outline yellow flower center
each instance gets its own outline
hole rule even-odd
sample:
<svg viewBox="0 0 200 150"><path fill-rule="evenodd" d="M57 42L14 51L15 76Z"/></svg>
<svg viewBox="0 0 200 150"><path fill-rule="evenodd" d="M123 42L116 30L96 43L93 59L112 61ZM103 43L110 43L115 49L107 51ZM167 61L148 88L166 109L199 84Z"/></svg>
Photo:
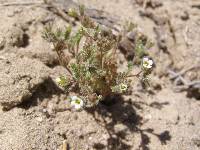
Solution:
<svg viewBox="0 0 200 150"><path fill-rule="evenodd" d="M80 100L78 99L76 99L75 102L76 104L80 104Z"/></svg>
<svg viewBox="0 0 200 150"><path fill-rule="evenodd" d="M121 86L121 90L123 90L123 91L127 89L127 85L123 84Z"/></svg>
<svg viewBox="0 0 200 150"><path fill-rule="evenodd" d="M144 65L149 65L149 62L148 61L144 61Z"/></svg>

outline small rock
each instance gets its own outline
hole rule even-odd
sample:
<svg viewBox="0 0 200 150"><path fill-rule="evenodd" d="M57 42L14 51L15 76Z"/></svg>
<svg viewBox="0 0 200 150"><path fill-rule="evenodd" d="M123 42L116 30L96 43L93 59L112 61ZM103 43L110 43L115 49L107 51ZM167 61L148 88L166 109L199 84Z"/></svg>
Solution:
<svg viewBox="0 0 200 150"><path fill-rule="evenodd" d="M118 46L122 53L125 55L126 59L131 60L133 60L135 54L134 53L134 47L135 47L133 43L126 37L122 38L123 39L119 42L119 46Z"/></svg>
<svg viewBox="0 0 200 150"><path fill-rule="evenodd" d="M135 31L127 33L127 35L126 35L129 40L133 42L135 42L136 37L137 35L137 33L138 32Z"/></svg>
<svg viewBox="0 0 200 150"><path fill-rule="evenodd" d="M116 133L124 131L128 130L127 129L127 127L125 125L121 124L116 124L114 127L114 129Z"/></svg>

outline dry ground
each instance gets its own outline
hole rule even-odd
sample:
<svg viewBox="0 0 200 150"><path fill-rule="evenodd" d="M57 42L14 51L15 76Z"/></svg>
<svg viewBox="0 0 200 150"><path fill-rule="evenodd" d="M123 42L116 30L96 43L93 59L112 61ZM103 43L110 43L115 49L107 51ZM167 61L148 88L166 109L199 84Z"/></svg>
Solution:
<svg viewBox="0 0 200 150"><path fill-rule="evenodd" d="M132 94L121 97L116 97L113 104L108 106L101 104L96 108L77 112L71 111L68 104L65 100L66 97L62 90L58 88L54 81L57 76L67 72L64 68L59 65L56 55L51 50L51 46L41 38L41 33L45 25L50 22L54 22L54 25L62 27L68 23L63 19L47 9L47 7L38 0L0 0L0 102L2 109L0 113L0 150L58 150L65 140L67 144L67 149L78 150L91 150L96 149L113 150L200 150L200 92L199 84L189 84L200 79L200 73L198 65L200 64L200 1L194 0L101 0L80 0L89 8L95 8L107 12L112 16L121 20L121 21L130 20L138 24L142 32L147 35L154 41L155 45L150 52L156 63L155 71L152 76L152 86L150 90L144 92L139 86L134 85ZM169 74L169 70L177 72L191 67L195 67L180 75L189 83L182 86L182 81L179 76L174 77L174 80L170 80L172 74Z"/></svg>

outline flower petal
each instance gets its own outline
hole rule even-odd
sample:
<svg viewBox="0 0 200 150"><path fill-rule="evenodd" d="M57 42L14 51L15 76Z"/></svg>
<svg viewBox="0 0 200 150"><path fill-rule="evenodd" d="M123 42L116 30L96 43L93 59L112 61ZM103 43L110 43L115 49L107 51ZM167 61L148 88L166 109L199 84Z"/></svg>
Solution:
<svg viewBox="0 0 200 150"><path fill-rule="evenodd" d="M153 60L149 60L149 63L152 67L153 63Z"/></svg>
<svg viewBox="0 0 200 150"><path fill-rule="evenodd" d="M57 83L61 82L61 81L60 77L59 77L55 79Z"/></svg>
<svg viewBox="0 0 200 150"><path fill-rule="evenodd" d="M148 57L144 57L143 60L144 61L142 62L147 61L150 59Z"/></svg>
<svg viewBox="0 0 200 150"><path fill-rule="evenodd" d="M77 96L73 96L72 95L71 100L74 101L79 98Z"/></svg>
<svg viewBox="0 0 200 150"><path fill-rule="evenodd" d="M71 106L75 106L76 104L76 102L75 101L71 101Z"/></svg>
<svg viewBox="0 0 200 150"><path fill-rule="evenodd" d="M76 104L75 107L75 109L80 109L82 107L78 104Z"/></svg>
<svg viewBox="0 0 200 150"><path fill-rule="evenodd" d="M145 67L149 69L153 66L149 65L147 66Z"/></svg>

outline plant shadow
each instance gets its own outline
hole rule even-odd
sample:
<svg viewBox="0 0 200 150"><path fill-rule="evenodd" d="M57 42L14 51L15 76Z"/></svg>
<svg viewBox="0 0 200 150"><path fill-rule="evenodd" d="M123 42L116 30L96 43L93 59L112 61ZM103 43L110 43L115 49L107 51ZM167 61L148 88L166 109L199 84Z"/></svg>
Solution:
<svg viewBox="0 0 200 150"><path fill-rule="evenodd" d="M51 78L49 78L45 80L44 83L43 83L37 87L30 98L29 98L25 101L18 105L19 108L23 108L23 109L27 110L32 107L40 105L44 99L50 99L54 96L52 95L60 95L64 93L62 89L59 88Z"/></svg>
<svg viewBox="0 0 200 150"><path fill-rule="evenodd" d="M169 131L165 131L159 134L155 133L154 134L154 130L150 128L146 129L141 129L141 128L143 117L137 114L131 100L125 101L121 95L115 95L113 96L107 97L106 100L94 108L90 108L86 109L86 111L93 115L93 116L97 123L104 127L108 133L109 137L107 140L107 145L105 145L101 143L95 143L93 147L95 149L102 150L100 149L119 150L130 150L132 149L132 145L128 143L127 139L126 138L128 135L127 131L128 129L131 133L131 134L135 133L139 133L141 138L141 141L139 146L138 149L147 150L149 150L148 144L150 143L150 138L148 134L154 135L155 136L160 140L161 144L166 144L167 141L172 139L171 138ZM120 130L116 130L116 126L117 124L121 124L126 127L121 129ZM109 104L104 102L109 101Z"/></svg>

